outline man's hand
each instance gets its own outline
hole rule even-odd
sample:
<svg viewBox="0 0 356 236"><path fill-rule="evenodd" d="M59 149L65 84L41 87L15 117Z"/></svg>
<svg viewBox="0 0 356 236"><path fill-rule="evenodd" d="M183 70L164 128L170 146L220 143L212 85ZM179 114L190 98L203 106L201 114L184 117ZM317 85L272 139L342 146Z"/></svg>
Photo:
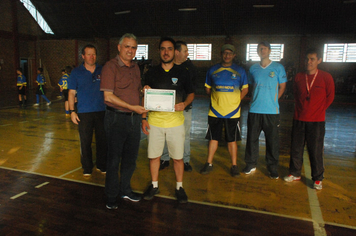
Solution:
<svg viewBox="0 0 356 236"><path fill-rule="evenodd" d="M148 130L150 129L149 122L148 124L147 120L142 120L142 132L147 135L149 134Z"/></svg>
<svg viewBox="0 0 356 236"><path fill-rule="evenodd" d="M186 107L184 102L180 102L182 103L175 104L175 111L183 111L185 108Z"/></svg>
<svg viewBox="0 0 356 236"><path fill-rule="evenodd" d="M134 112L139 113L137 114L142 114L148 112L148 110L146 110L143 106L135 105L136 106L131 106L128 108Z"/></svg>
<svg viewBox="0 0 356 236"><path fill-rule="evenodd" d="M71 119L74 124L79 125L77 124L81 121L80 120L76 112L72 112L71 115Z"/></svg>

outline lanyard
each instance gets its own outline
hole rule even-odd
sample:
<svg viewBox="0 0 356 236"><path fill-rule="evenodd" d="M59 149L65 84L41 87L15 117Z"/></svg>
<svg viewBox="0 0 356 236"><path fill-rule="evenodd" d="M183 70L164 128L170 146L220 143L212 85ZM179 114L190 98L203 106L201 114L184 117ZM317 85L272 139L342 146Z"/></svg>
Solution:
<svg viewBox="0 0 356 236"><path fill-rule="evenodd" d="M306 99L309 101L310 99L310 91L315 81L316 77L318 73L318 70L317 70L310 85L310 88L308 82L308 78L307 74L305 74L306 82L306 86L308 95Z"/></svg>

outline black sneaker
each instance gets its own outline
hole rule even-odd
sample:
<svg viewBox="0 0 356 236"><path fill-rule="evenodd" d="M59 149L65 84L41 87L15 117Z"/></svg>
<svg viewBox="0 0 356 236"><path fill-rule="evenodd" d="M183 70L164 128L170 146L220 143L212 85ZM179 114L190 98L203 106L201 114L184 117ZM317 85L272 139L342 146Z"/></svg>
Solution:
<svg viewBox="0 0 356 236"><path fill-rule="evenodd" d="M161 160L160 165L159 171L160 170L162 170L169 166L169 161Z"/></svg>
<svg viewBox="0 0 356 236"><path fill-rule="evenodd" d="M240 174L238 169L237 165L233 165L231 168L231 176L234 177L239 175Z"/></svg>
<svg viewBox="0 0 356 236"><path fill-rule="evenodd" d="M185 164L184 162L184 171L191 172L192 170L192 168L190 164L188 163L190 162L186 162Z"/></svg>
<svg viewBox="0 0 356 236"><path fill-rule="evenodd" d="M175 189L175 193L178 201L180 203L187 203L188 199L186 194L183 188L181 187L180 186L179 190Z"/></svg>
<svg viewBox="0 0 356 236"><path fill-rule="evenodd" d="M154 195L158 194L159 193L160 193L158 186L157 188L154 188L152 184L151 184L145 192L144 191L143 197L145 200L149 200L153 199Z"/></svg>
<svg viewBox="0 0 356 236"><path fill-rule="evenodd" d="M107 202L106 207L106 208L111 210L119 208L118 207L118 203L116 202Z"/></svg>
<svg viewBox="0 0 356 236"><path fill-rule="evenodd" d="M279 176L277 171L276 170L272 170L271 172L270 170L270 178L273 179L279 179Z"/></svg>
<svg viewBox="0 0 356 236"><path fill-rule="evenodd" d="M247 175L252 173L252 172L256 171L256 167L252 167L247 165L246 166L242 171L243 173Z"/></svg>
<svg viewBox="0 0 356 236"><path fill-rule="evenodd" d="M200 171L201 174L207 174L212 171L213 167L212 163L211 166L209 163L205 163L204 166Z"/></svg>
<svg viewBox="0 0 356 236"><path fill-rule="evenodd" d="M138 202L142 199L141 195L140 195L136 193L132 192L126 195L122 195L121 197L122 199L134 202Z"/></svg>

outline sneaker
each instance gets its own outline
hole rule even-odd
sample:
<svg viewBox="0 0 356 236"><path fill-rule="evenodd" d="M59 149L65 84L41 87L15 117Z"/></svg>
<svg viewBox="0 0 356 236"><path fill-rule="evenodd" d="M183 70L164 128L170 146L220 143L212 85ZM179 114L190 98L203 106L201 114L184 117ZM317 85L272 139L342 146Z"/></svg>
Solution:
<svg viewBox="0 0 356 236"><path fill-rule="evenodd" d="M300 176L298 177L291 175L286 176L284 177L284 181L288 182L299 181L301 180L301 177Z"/></svg>
<svg viewBox="0 0 356 236"><path fill-rule="evenodd" d="M145 200L149 200L153 199L154 195L158 194L159 193L160 193L158 186L157 188L153 188L153 187L152 183L145 192L144 191L143 197Z"/></svg>
<svg viewBox="0 0 356 236"><path fill-rule="evenodd" d="M203 167L200 171L201 174L207 174L213 170L213 166L212 164L210 165L209 163L205 163Z"/></svg>
<svg viewBox="0 0 356 236"><path fill-rule="evenodd" d="M160 170L162 170L169 166L169 161L161 160L160 165L159 171Z"/></svg>
<svg viewBox="0 0 356 236"><path fill-rule="evenodd" d="M105 175L106 173L106 171L102 171L101 169L97 168L96 167L96 171L100 172L100 173Z"/></svg>
<svg viewBox="0 0 356 236"><path fill-rule="evenodd" d="M186 162L185 164L184 162L184 171L191 172L192 170L192 168L190 164L188 163L190 162Z"/></svg>
<svg viewBox="0 0 356 236"><path fill-rule="evenodd" d="M132 192L126 195L121 196L122 199L127 200L134 202L138 202L142 199L141 195L140 195L136 193Z"/></svg>
<svg viewBox="0 0 356 236"><path fill-rule="evenodd" d="M175 193L178 201L180 203L187 203L188 199L186 194L183 188L181 187L180 186L179 190L175 189Z"/></svg>
<svg viewBox="0 0 356 236"><path fill-rule="evenodd" d="M111 210L119 208L118 207L118 203L116 202L109 202L106 204L106 208Z"/></svg>
<svg viewBox="0 0 356 236"><path fill-rule="evenodd" d="M276 170L272 170L271 172L270 170L270 178L273 179L279 179L279 176L277 171Z"/></svg>
<svg viewBox="0 0 356 236"><path fill-rule="evenodd" d="M39 103L36 103L32 106L39 106Z"/></svg>
<svg viewBox="0 0 356 236"><path fill-rule="evenodd" d="M47 106L51 105L51 102L49 102L48 101Z"/></svg>
<svg viewBox="0 0 356 236"><path fill-rule="evenodd" d="M252 167L246 166L242 171L243 173L247 175L252 173L252 172L256 171L256 167Z"/></svg>
<svg viewBox="0 0 356 236"><path fill-rule="evenodd" d="M234 177L239 175L240 174L238 169L237 165L233 165L231 168L231 176Z"/></svg>
<svg viewBox="0 0 356 236"><path fill-rule="evenodd" d="M85 173L84 172L83 177L91 177L91 174L89 173Z"/></svg>
<svg viewBox="0 0 356 236"><path fill-rule="evenodd" d="M322 188L322 181L315 181L314 184L314 189L319 190L323 189Z"/></svg>

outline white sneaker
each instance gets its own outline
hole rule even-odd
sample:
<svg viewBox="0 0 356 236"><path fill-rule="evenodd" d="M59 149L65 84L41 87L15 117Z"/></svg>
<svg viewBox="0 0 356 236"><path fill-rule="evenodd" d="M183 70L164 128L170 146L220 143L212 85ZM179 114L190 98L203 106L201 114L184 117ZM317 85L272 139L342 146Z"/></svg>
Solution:
<svg viewBox="0 0 356 236"><path fill-rule="evenodd" d="M39 103L36 103L32 106L39 106Z"/></svg>
<svg viewBox="0 0 356 236"><path fill-rule="evenodd" d="M323 189L322 188L322 181L315 181L314 184L314 189L319 190Z"/></svg>
<svg viewBox="0 0 356 236"><path fill-rule="evenodd" d="M47 106L51 105L51 102L49 102L48 101Z"/></svg>
<svg viewBox="0 0 356 236"><path fill-rule="evenodd" d="M289 176L285 176L284 179L286 182L300 181L301 179L301 177L297 177L292 175L287 175Z"/></svg>

